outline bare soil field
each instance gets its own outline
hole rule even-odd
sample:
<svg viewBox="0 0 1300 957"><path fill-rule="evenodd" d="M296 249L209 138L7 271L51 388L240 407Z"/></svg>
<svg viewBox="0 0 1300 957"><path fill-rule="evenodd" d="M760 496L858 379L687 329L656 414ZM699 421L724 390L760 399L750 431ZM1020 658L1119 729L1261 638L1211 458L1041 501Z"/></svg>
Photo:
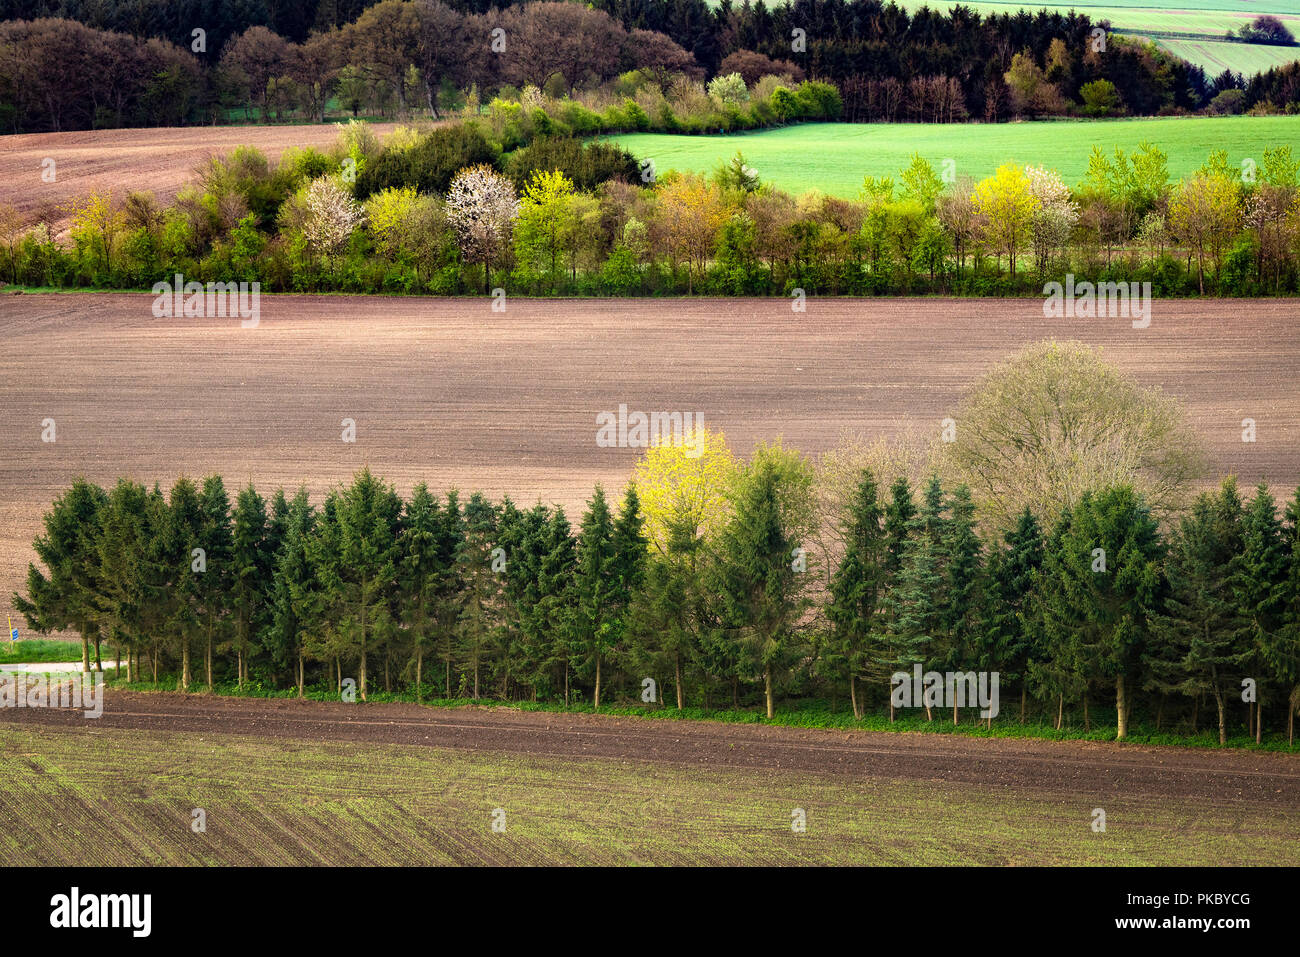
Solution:
<svg viewBox="0 0 1300 957"><path fill-rule="evenodd" d="M759 769L953 783L1063 793L1084 790L1097 797L1192 799L1209 804L1239 801L1300 811L1300 756L1282 754L1123 745L1112 742L1064 742L800 728L467 707L445 709L393 703L354 704L286 699L223 698L217 696L107 691L102 717L89 721L76 709L2 709L0 721L34 729L141 729L160 732L250 735L264 740L409 745L440 749L499 752L561 759L592 758L714 768Z"/></svg>
<svg viewBox="0 0 1300 957"><path fill-rule="evenodd" d="M510 496L525 507L540 499L565 505L574 519L597 481L619 492L642 450L596 446L596 414L605 410L692 411L710 428L723 430L738 455L777 436L810 454L833 448L846 433L891 434L904 427L936 429L976 378L1023 344L1047 338L1080 339L1101 346L1116 365L1184 400L1210 451L1213 475L1235 472L1246 486L1265 479L1285 498L1300 480L1300 344L1295 301L1156 301L1150 328L1133 330L1130 320L1043 319L1040 300L812 300L806 314L794 315L785 300L510 300L505 313L492 313L488 300L265 295L256 329L228 319L154 319L148 294L0 295L0 406L6 411L0 446L0 614L22 582L44 511L78 474L107 486L123 475L167 489L179 475L223 474L231 491L252 480L264 493L306 484L315 499L366 464L406 495L414 483ZM1242 443L1241 420L1257 422L1257 442ZM56 442L40 441L45 418L56 420ZM342 442L343 419L356 422L356 443Z"/></svg>
<svg viewBox="0 0 1300 957"><path fill-rule="evenodd" d="M312 146L325 149L336 139L338 126L334 124L289 126L231 126L84 131L0 136L0 204L11 204L30 222L40 215L49 215L62 232L71 217L56 209L97 191L150 191L162 203L169 204L183 185L194 180L194 171L211 156L227 153L241 145L255 146L274 163L286 148ZM44 160L54 159L55 183L43 182ZM374 124L375 131L384 136L394 124Z"/></svg>

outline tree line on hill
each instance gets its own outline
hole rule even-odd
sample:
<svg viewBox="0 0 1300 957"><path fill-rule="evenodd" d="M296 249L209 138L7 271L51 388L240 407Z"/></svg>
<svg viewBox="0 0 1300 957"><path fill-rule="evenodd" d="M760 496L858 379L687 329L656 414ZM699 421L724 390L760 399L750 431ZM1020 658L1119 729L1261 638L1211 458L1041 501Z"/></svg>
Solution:
<svg viewBox="0 0 1300 957"><path fill-rule="evenodd" d="M1069 113L1150 115L1201 110L1222 93L1236 91L1231 110L1285 111L1300 102L1293 87L1275 82L1253 83L1228 72L1215 79L1146 41L1102 35L1087 16L1053 13L980 15L961 5L944 14L925 8L912 13L878 0L801 0L789 5L710 5L704 0L604 0L591 6L560 2L493 5L437 0L382 0L376 4L158 5L8 0L0 9L0 124L15 132L223 121L234 112L320 121L331 103L345 110L401 115L470 106L493 93L532 84L555 94L604 91L619 74L642 68L687 84L738 71L752 83L754 64L835 84L843 93L845 119L946 122Z"/></svg>
<svg viewBox="0 0 1300 957"><path fill-rule="evenodd" d="M1290 737L1300 692L1300 490L1280 516L1265 485L1244 503L1232 479L1200 497L1167 537L1131 484L1093 489L1044 524L1026 507L1009 527L980 533L970 490L932 476L917 493L902 475L884 490L865 468L835 519L843 544L833 559L814 551L814 469L802 455L779 445L759 446L749 462L733 462L717 436L701 437L702 457L670 444L653 447L616 508L597 486L575 531L562 508L434 495L421 483L406 501L366 469L313 508L305 490L266 501L251 485L237 492L233 508L221 477L178 480L168 495L124 478L108 491L78 480L54 504L34 548L45 568L29 567L27 594L13 599L33 629L78 631L99 661L101 640L111 643L134 681L175 669L181 691L223 680L281 688L321 685L340 693L352 677L361 696L404 687L430 697L603 703L656 699L655 688L676 705L740 706L757 696L770 718L779 699L846 692L856 715L894 706L891 676L898 672L999 672L1003 688L1018 688L1020 722L1032 697L1061 728L1067 702L1090 728L1089 700L1110 694L1119 738L1126 736L1134 703L1143 697L1157 729L1205 706L1224 743L1244 701L1248 730L1258 743L1284 712ZM959 723L958 705L938 698L923 702L929 718L947 707ZM690 495L664 483L688 474Z"/></svg>
<svg viewBox="0 0 1300 957"><path fill-rule="evenodd" d="M916 156L897 177L867 176L855 201L813 193L797 198L774 187L739 154L707 175L658 173L622 148L572 135L602 122L602 116L529 87L521 102L493 100L482 120L420 131L403 126L381 143L364 122L347 125L331 151L289 150L275 167L251 147L211 160L171 208L161 209L149 194L97 195L74 208L68 245L55 239L49 214L32 228L12 209L0 208L0 278L27 285L148 288L179 273L195 282L259 281L267 291L407 292L452 295L500 288L513 295L628 295L702 293L717 295L1038 294L1047 282L1149 283L1155 296L1287 294L1300 289L1300 164L1289 147L1265 149L1257 166L1233 167L1219 149L1193 174L1171 183L1164 151L1146 142L1131 152L1093 149L1083 181L1072 188L1053 170L1007 164L979 182ZM766 77L746 92L749 111L809 115L835 108L834 89L811 80L789 88ZM710 95L719 110L739 93L728 87Z"/></svg>

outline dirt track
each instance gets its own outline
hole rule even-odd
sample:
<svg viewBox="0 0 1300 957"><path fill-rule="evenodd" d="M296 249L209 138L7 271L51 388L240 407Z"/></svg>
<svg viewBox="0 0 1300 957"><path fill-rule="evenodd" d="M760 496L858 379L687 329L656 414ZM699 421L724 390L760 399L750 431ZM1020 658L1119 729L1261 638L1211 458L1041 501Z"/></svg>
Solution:
<svg viewBox="0 0 1300 957"><path fill-rule="evenodd" d="M1235 470L1245 485L1266 478L1283 498L1300 480L1300 337L1295 333L1296 303L1288 301L1157 302L1151 327L1135 331L1128 320L1044 320L1040 301L940 300L812 301L807 314L795 317L784 300L510 301L505 315L490 312L488 300L285 296L261 298L261 325L242 329L238 320L154 319L147 294L0 295L0 407L7 411L0 437L0 615L9 610L11 592L22 585L43 512L77 474L108 486L123 474L167 489L179 475L223 474L231 492L251 480L265 493L306 483L315 499L366 464L405 493L421 479L437 492L455 486L530 505L539 498L564 504L573 517L598 480L613 494L623 485L641 450L596 446L596 413L626 404L635 411L695 411L742 455L775 436L811 454L833 448L845 432L888 435L906 424L935 429L977 377L1024 343L1045 338L1077 338L1101 345L1117 365L1183 399L1211 451L1214 474ZM1241 442L1241 419L1258 422L1257 443ZM343 418L356 419L356 443L341 441ZM56 419L56 442L41 442L41 421Z"/></svg>
<svg viewBox="0 0 1300 957"><path fill-rule="evenodd" d="M131 190L151 191L161 203L170 204L180 187L194 180L194 170L210 156L224 154L243 144L258 147L273 164L288 146L328 147L337 137L337 124L284 126L238 126L84 131L0 136L0 204L11 204L30 222L47 207L59 207L97 191L114 190L119 196ZM55 183L42 181L45 159L54 159ZM62 213L52 216L61 231L70 219ZM385 135L394 124L374 124L376 134Z"/></svg>
<svg viewBox="0 0 1300 957"><path fill-rule="evenodd" d="M1100 798L1189 798L1214 804L1235 802L1300 809L1300 758L1272 753L1222 752L1098 743L968 738L955 736L858 732L469 708L437 709L401 704L351 704L309 701L240 699L160 693L108 692L103 717L93 720L93 729L135 728L168 731L246 734L269 739L397 744L554 757L599 758L691 766L747 768L956 783L1045 792L1093 792ZM0 710L0 721L32 726L92 727L79 710Z"/></svg>

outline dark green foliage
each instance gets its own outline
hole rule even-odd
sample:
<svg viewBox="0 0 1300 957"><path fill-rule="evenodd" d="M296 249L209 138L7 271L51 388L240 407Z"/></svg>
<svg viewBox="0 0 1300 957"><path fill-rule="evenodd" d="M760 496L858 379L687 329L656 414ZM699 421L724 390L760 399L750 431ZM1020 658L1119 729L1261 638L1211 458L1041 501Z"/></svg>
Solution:
<svg viewBox="0 0 1300 957"><path fill-rule="evenodd" d="M477 125L470 123L458 123L432 130L411 147L403 150L385 150L378 159L361 170L355 183L355 194L359 200L388 188L412 187L421 192L445 194L456 173L466 167L482 164L497 166L500 151L489 142Z"/></svg>
<svg viewBox="0 0 1300 957"><path fill-rule="evenodd" d="M514 182L517 189L522 192L535 173L557 170L565 174L578 190L590 191L606 181L615 179L630 183L639 183L639 168L636 160L629 151L614 144L597 142L584 145L580 138L541 137L507 155L504 164L506 175Z"/></svg>

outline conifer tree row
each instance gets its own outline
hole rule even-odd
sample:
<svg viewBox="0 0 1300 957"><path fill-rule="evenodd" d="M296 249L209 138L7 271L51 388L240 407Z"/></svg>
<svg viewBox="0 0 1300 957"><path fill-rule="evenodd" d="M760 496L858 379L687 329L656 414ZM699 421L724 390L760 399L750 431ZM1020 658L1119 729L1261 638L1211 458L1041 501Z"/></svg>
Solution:
<svg viewBox="0 0 1300 957"><path fill-rule="evenodd" d="M863 468L837 522L843 545L834 555L817 554L813 472L804 456L776 445L759 447L749 462L734 462L720 452L682 469L642 470L649 497L632 480L616 503L597 485L575 530L563 508L433 493L420 483L407 499L366 469L314 506L305 490L264 498L251 484L230 497L220 476L178 480L168 493L123 478L108 491L78 479L47 512L25 591L13 601L33 630L79 634L87 671L106 641L132 682L172 680L181 691L250 686L340 693L351 678L362 701L378 693L413 692L417 699L484 698L580 704L642 703L675 708L758 705L768 717L799 700L847 701L858 719L870 712L897 717L890 685L896 672L997 672L1020 707L1002 707L1000 721L1028 721L1030 706L1058 729L1070 714L1128 736L1135 708L1153 730L1216 728L1221 745L1239 728L1259 743L1267 732L1292 737L1300 690L1300 491L1281 508L1262 483L1245 501L1231 478L1163 530L1138 492L1124 485L1091 491L1049 521L1025 509L1009 529L982 530L969 489L930 478L918 495L905 478L894 478L882 497L880 477ZM927 701L926 718L947 720Z"/></svg>

